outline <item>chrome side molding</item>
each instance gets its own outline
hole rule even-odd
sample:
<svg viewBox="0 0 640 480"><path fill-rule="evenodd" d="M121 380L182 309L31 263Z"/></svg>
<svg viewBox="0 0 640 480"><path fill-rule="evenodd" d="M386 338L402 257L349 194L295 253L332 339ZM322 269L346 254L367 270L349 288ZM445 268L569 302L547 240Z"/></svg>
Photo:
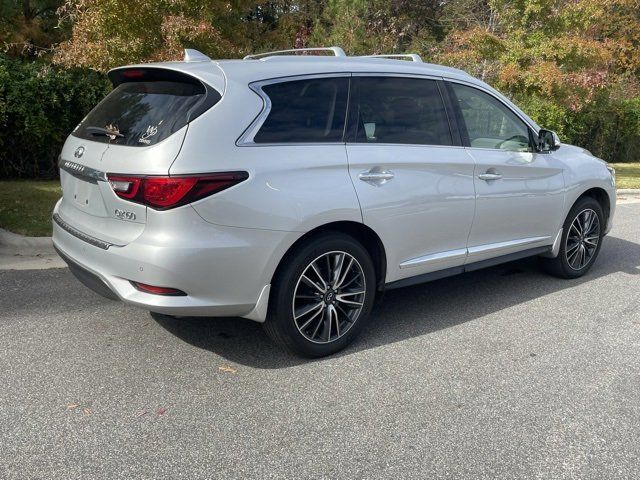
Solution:
<svg viewBox="0 0 640 480"><path fill-rule="evenodd" d="M400 263L399 268L402 269L431 264L437 264L444 261L467 257L472 260L474 255L480 254L490 251L500 252L501 250L505 250L547 242L551 237L533 237L509 241L490 244L475 246L463 249L459 249L431 254L407 260ZM559 240L562 235L562 229L555 239L553 247L549 246L551 252L555 252L556 257L560 245Z"/></svg>
<svg viewBox="0 0 640 480"><path fill-rule="evenodd" d="M500 252L498 251L514 248L518 248L523 246L546 242L552 237L548 236L542 236L540 237L532 237L496 243L474 246L468 248L468 253L470 257L475 254L488 252L489 251L493 251Z"/></svg>
<svg viewBox="0 0 640 480"><path fill-rule="evenodd" d="M402 269L419 266L426 264L436 264L441 262L458 258L465 258L467 254L467 249L457 249L459 250L454 250L427 255L404 261L398 267Z"/></svg>

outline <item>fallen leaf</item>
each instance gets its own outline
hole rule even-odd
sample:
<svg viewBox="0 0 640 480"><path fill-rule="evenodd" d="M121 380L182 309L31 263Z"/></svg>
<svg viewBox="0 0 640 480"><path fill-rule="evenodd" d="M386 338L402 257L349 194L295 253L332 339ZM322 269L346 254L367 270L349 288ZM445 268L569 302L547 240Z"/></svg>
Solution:
<svg viewBox="0 0 640 480"><path fill-rule="evenodd" d="M80 405L76 404L71 404L67 405L67 407L68 410L72 410L78 407Z"/></svg>
<svg viewBox="0 0 640 480"><path fill-rule="evenodd" d="M83 411L84 414L87 415L91 414L92 412L92 410L88 408L84 408Z"/></svg>
<svg viewBox="0 0 640 480"><path fill-rule="evenodd" d="M220 365L218 368L219 371L230 373L236 373L237 370L236 369L226 365Z"/></svg>
<svg viewBox="0 0 640 480"><path fill-rule="evenodd" d="M164 408L159 408L157 411L157 415L161 416L165 414L167 410Z"/></svg>
<svg viewBox="0 0 640 480"><path fill-rule="evenodd" d="M145 411L141 411L135 416L139 417L147 414L149 412Z"/></svg>

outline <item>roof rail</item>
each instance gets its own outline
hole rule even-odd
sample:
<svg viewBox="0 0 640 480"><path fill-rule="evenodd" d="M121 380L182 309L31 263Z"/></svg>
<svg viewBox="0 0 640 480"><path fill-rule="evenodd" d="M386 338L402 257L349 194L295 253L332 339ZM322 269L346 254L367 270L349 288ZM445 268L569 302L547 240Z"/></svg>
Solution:
<svg viewBox="0 0 640 480"><path fill-rule="evenodd" d="M381 54L377 55L368 55L362 56L368 58L379 58L400 59L408 59L412 61L412 62L423 63L421 57L417 54Z"/></svg>
<svg viewBox="0 0 640 480"><path fill-rule="evenodd" d="M211 61L211 58L199 51L194 49L184 49L184 62L190 63L192 62L196 62Z"/></svg>
<svg viewBox="0 0 640 480"><path fill-rule="evenodd" d="M257 59L277 55L290 54L294 54L294 55L306 52L332 52L334 56L339 57L346 57L346 55L342 48L335 46L331 47L303 48L295 49L281 50L248 55L243 58L246 59Z"/></svg>

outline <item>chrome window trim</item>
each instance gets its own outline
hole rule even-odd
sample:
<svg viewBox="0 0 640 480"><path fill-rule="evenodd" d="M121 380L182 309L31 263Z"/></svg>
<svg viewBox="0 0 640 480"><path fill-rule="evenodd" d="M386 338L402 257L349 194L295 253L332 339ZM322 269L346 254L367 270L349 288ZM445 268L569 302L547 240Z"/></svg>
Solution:
<svg viewBox="0 0 640 480"><path fill-rule="evenodd" d="M270 99L263 89L264 86L280 83L284 83L294 81L327 78L349 78L353 75L349 72L328 72L326 73L300 75L279 77L257 81L249 83L249 88L260 97L263 103L262 109L247 128L236 141L236 146L291 146L296 145L301 146L324 145L344 145L344 142L280 142L258 143L254 142L254 137L258 132L271 111L272 104Z"/></svg>
<svg viewBox="0 0 640 480"><path fill-rule="evenodd" d="M432 148L451 149L449 148L460 149L464 149L468 148L461 145L436 145L432 144L396 143L373 143L351 142L346 142L346 145L350 147L361 146L371 146L404 147L415 147L423 148L425 147Z"/></svg>
<svg viewBox="0 0 640 480"><path fill-rule="evenodd" d="M430 74L409 73L397 72L377 72L373 71L371 72L353 72L352 75L354 77L389 77L408 78L412 78L434 80L443 80L443 77L441 76Z"/></svg>
<svg viewBox="0 0 640 480"><path fill-rule="evenodd" d="M248 141L244 143L237 143L237 146L245 148L246 147L273 147L296 146L300 147L325 146L343 146L346 144L343 142L286 142L279 143L275 142L269 143L257 143L252 141Z"/></svg>
<svg viewBox="0 0 640 480"><path fill-rule="evenodd" d="M508 150L486 147L474 147L468 146L470 147L462 147L468 150L491 151L495 151L511 153L520 153L520 154L524 153L528 154L541 153L543 152L529 151Z"/></svg>

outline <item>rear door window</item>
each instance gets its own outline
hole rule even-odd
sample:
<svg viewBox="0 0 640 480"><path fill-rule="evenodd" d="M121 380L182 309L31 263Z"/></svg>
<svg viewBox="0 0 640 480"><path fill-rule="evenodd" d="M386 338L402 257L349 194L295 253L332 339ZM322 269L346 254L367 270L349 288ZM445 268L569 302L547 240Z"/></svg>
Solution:
<svg viewBox="0 0 640 480"><path fill-rule="evenodd" d="M359 77L355 79L357 85L353 108L356 133L355 138L356 143L370 143L436 145L452 146L453 142L444 103L436 81L427 79L392 77Z"/></svg>
<svg viewBox="0 0 640 480"><path fill-rule="evenodd" d="M90 112L73 133L76 137L107 143L141 147L153 145L165 139L188 123L191 111L202 101L207 93L203 85L196 81L191 83L179 81L139 81L120 84L99 104ZM221 97L215 92L208 92L217 96L216 102Z"/></svg>
<svg viewBox="0 0 640 480"><path fill-rule="evenodd" d="M271 108L265 121L254 137L254 143L306 143L341 142L343 138L344 125L346 114L349 81L347 77L332 77L290 81L271 84L262 87L263 92L269 97Z"/></svg>

